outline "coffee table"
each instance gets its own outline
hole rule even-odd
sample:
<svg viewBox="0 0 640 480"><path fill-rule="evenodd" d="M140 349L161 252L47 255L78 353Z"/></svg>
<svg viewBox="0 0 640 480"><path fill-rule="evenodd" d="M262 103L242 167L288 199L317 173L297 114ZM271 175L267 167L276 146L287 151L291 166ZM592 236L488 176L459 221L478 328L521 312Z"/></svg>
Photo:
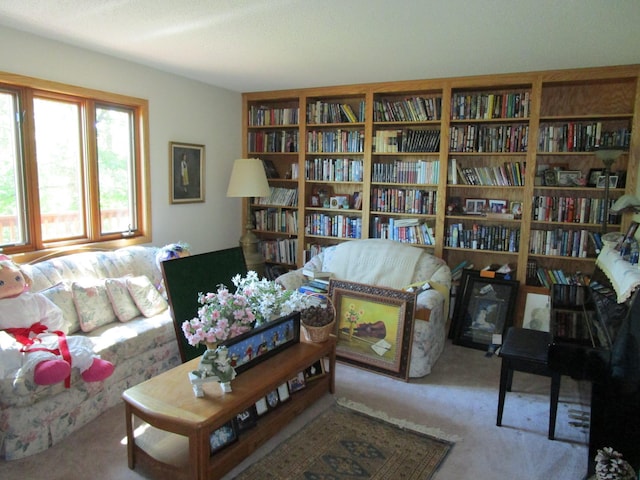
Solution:
<svg viewBox="0 0 640 480"><path fill-rule="evenodd" d="M188 378L188 372L197 368L199 359L194 359L126 390L122 395L125 403L128 458L129 468L133 469L139 466L156 478L214 479L220 478L327 392L335 393L335 354L336 338L332 335L326 343L300 342L243 372L232 381L232 392L224 393L216 382L203 385L205 397L196 398ZM288 400L259 418L255 427L239 433L237 441L212 454L210 450L210 435L278 387L318 361L325 358L329 360L326 373L291 395Z"/></svg>

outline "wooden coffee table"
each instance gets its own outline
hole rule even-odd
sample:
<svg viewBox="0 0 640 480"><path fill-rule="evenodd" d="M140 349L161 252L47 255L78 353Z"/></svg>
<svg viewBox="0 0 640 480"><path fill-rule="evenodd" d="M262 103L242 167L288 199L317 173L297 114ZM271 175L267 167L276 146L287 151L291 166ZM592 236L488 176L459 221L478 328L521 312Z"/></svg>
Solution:
<svg viewBox="0 0 640 480"><path fill-rule="evenodd" d="M188 372L197 368L197 358L126 390L123 394L126 411L126 427L128 446L128 464L131 469L140 466L157 478L213 479L222 477L305 409L328 392L335 393L335 337L331 336L327 343L308 343L303 341L273 356L237 376L232 382L232 392L224 394L216 382L203 385L205 394L204 398L196 398L188 378ZM288 400L258 419L256 426L239 434L237 441L214 453L210 453L210 434L249 408L272 391L318 361L328 357L328 369L325 375L307 383L306 387L290 395Z"/></svg>

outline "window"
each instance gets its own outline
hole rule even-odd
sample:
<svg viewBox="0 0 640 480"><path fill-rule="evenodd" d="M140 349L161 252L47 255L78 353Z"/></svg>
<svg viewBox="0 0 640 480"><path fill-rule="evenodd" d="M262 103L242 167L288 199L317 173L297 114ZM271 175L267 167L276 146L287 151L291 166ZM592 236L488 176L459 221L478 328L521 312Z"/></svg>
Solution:
<svg viewBox="0 0 640 480"><path fill-rule="evenodd" d="M0 178L0 248L7 254L37 252L68 246L98 244L105 247L150 241L147 147L143 139L147 137L147 101L139 99L20 77L5 78L0 73L0 167L4 173Z"/></svg>

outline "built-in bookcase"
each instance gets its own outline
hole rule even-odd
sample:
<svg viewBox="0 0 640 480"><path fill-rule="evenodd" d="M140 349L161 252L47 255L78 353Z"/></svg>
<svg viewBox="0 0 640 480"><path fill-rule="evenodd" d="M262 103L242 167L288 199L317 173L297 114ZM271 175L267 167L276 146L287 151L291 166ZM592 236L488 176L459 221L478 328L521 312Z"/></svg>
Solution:
<svg viewBox="0 0 640 480"><path fill-rule="evenodd" d="M243 94L245 154L271 161L278 177L269 180L274 188L297 189L297 205L250 204L255 214L268 218L256 231L265 242L296 241L295 259L286 259L287 266L299 266L328 245L357 238L390 238L424 247L454 266L466 259L479 268L492 264L510 264L522 285L535 285L535 276L527 276L533 265L546 270L561 269L568 274L593 271L596 254L591 234L602 233L605 189L597 187L598 172L604 169L592 150L598 146L625 147L625 152L610 169L616 180L609 190L610 204L625 193L636 194L640 134L639 65L380 83ZM610 216L607 231L625 230L632 218Z"/></svg>

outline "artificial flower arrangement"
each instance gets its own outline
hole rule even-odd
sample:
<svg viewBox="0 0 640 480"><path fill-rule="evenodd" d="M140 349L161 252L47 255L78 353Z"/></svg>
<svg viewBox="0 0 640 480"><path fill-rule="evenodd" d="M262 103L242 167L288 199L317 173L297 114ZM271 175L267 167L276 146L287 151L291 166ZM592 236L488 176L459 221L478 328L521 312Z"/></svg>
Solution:
<svg viewBox="0 0 640 480"><path fill-rule="evenodd" d="M300 292L285 289L280 285L264 278L260 279L255 271L249 271L245 277L237 275L231 279L236 289L234 294L224 285L219 285L216 293L198 293L199 308L196 317L182 323L182 330L190 345L195 346L202 343L215 344L237 336L267 322L271 319L307 308L311 303L310 297Z"/></svg>

